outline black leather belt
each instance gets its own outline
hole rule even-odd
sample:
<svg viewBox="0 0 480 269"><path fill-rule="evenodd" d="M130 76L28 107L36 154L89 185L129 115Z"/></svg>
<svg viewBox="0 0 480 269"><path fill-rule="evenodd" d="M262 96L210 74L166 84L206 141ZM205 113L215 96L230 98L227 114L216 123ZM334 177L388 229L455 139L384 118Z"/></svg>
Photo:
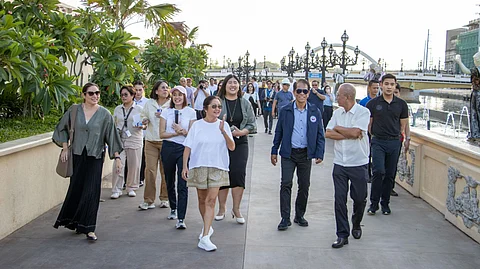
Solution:
<svg viewBox="0 0 480 269"><path fill-rule="evenodd" d="M292 152L298 152L296 153L300 152L304 152L307 151L307 148L292 148Z"/></svg>
<svg viewBox="0 0 480 269"><path fill-rule="evenodd" d="M384 140L400 140L400 136L381 136L373 135L372 137L377 139Z"/></svg>

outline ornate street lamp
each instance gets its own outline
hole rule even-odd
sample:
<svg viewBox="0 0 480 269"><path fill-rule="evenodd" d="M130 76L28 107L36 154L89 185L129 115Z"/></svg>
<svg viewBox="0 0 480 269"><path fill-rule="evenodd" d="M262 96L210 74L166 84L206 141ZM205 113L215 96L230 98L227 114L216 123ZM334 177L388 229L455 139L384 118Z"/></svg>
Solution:
<svg viewBox="0 0 480 269"><path fill-rule="evenodd" d="M246 78L246 82L248 83L249 79L250 71L253 71L254 73L254 77L256 74L256 59L254 60L254 64L255 65L251 66L248 59L250 55L248 51L248 50L246 51L243 67L241 67L243 74L245 74Z"/></svg>
<svg viewBox="0 0 480 269"><path fill-rule="evenodd" d="M295 71L299 70L297 67L298 61L299 61L298 57L299 59L298 53L296 57L295 56L296 62L294 62L294 58L295 52L293 48L292 46L292 48L289 52L288 57L288 63L286 63L286 60L284 56L280 62L281 64L281 70L286 72L288 77L293 77Z"/></svg>

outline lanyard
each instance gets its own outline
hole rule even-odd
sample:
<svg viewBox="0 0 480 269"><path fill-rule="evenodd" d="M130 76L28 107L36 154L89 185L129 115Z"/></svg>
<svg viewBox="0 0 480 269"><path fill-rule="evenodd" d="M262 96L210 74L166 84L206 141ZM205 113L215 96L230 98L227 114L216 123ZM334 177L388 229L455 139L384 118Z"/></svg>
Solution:
<svg viewBox="0 0 480 269"><path fill-rule="evenodd" d="M125 110L123 106L122 109L124 117L124 124L123 128L127 128L127 121L130 114L133 108L133 106L131 107L130 108L127 115L125 115Z"/></svg>

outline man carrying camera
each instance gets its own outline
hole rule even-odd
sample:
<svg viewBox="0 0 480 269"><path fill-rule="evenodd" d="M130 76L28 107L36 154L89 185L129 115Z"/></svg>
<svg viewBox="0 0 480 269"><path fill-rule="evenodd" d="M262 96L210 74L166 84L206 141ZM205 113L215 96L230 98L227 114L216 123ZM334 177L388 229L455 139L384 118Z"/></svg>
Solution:
<svg viewBox="0 0 480 269"><path fill-rule="evenodd" d="M207 89L208 85L208 82L204 80L200 80L198 84L197 89L193 88L194 90L194 104L193 108L196 110L197 114L197 119L201 119L203 118L202 114L203 108L203 103L206 98L210 95Z"/></svg>

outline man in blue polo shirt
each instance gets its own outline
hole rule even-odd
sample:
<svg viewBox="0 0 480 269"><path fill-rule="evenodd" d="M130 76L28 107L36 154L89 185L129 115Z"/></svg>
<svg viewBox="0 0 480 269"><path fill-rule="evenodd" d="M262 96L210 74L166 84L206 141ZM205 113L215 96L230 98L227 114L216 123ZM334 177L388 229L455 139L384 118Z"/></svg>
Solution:
<svg viewBox="0 0 480 269"><path fill-rule="evenodd" d="M324 105L323 103L326 98L325 96L325 92L323 89L319 89L319 81L315 80L313 80L312 83L311 93L310 93L308 98L308 102L316 105L320 110L323 116L324 109Z"/></svg>
<svg viewBox="0 0 480 269"><path fill-rule="evenodd" d="M360 105L364 107L366 107L367 102L374 98L377 97L379 90L380 86L379 81L375 80L371 80L368 82L367 91L367 96L360 101L359 104Z"/></svg>
<svg viewBox="0 0 480 269"><path fill-rule="evenodd" d="M291 224L290 218L291 204L291 193L293 177L295 170L297 170L298 186L298 191L295 206L295 215L294 222L303 227L308 226L308 221L303 217L306 211L310 182L312 159L318 164L322 162L324 155L325 140L322 116L319 109L313 104L307 102L307 98L310 93L308 81L300 79L293 85L296 101L284 106L279 112L279 118L276 126L275 135L271 152L271 163L275 166L277 163L277 155L280 147L281 165L281 179L280 202L280 208L282 220L278 226L278 230L286 230Z"/></svg>
<svg viewBox="0 0 480 269"><path fill-rule="evenodd" d="M286 78L282 80L282 91L279 91L276 95L273 103L272 110L272 116L276 115L275 114L275 109L277 108L279 112L281 108L290 103L294 100L294 96L293 96L292 92L289 91L290 83L289 79L287 78Z"/></svg>

